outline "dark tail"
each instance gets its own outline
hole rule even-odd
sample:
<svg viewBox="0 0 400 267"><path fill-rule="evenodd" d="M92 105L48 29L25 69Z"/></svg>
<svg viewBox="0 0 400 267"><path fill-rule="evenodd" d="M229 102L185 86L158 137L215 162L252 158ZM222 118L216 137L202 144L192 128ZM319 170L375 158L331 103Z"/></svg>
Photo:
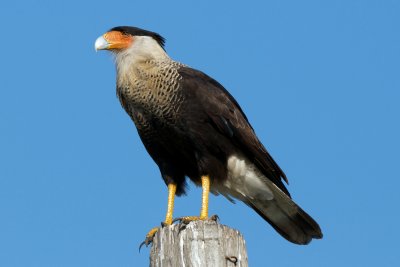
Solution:
<svg viewBox="0 0 400 267"><path fill-rule="evenodd" d="M264 219L271 224L273 228L287 240L296 244L306 245L313 239L319 239L323 237L323 235L319 226L315 220L304 211L285 194L275 186L274 195L274 199L267 201L259 201L252 199L247 199L246 202L251 207Z"/></svg>

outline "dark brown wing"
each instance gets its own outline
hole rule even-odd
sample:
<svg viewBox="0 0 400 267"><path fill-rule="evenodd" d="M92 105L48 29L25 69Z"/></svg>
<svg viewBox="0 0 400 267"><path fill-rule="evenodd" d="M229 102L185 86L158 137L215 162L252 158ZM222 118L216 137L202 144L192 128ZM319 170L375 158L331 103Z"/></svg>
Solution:
<svg viewBox="0 0 400 267"><path fill-rule="evenodd" d="M232 144L239 148L242 153L258 167L261 172L284 192L289 196L291 196L282 181L282 179L288 182L286 176L264 147L257 137L247 118L238 103L228 91L219 83L204 73L197 70L186 67L181 67L179 72L183 79L180 82L185 90L198 90L195 94L198 100L204 108L204 110L215 128L232 142Z"/></svg>

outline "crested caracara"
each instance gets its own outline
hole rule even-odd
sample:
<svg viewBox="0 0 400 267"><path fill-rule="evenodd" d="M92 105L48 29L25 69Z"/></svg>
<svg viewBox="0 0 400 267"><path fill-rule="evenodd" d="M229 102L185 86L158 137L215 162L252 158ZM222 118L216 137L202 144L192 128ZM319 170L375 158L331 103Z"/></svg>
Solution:
<svg viewBox="0 0 400 267"><path fill-rule="evenodd" d="M146 149L159 168L163 179L168 187L168 208L164 225L169 225L174 221L172 216L175 196L185 194L186 177L203 188L202 203L200 216L191 216L179 218L183 222L208 219L208 192L225 195L229 200L238 199L250 207L271 225L278 233L291 242L298 244L307 244L314 238L322 238L322 233L318 224L293 201L283 181L287 182L287 177L259 140L240 106L228 91L218 82L204 73L171 59L164 49L164 38L156 33L133 27L122 26L113 28L98 38L95 43L95 50L110 50L115 58L117 73L117 94L122 105L135 124L140 137ZM146 236L145 245L149 244L158 228L153 228Z"/></svg>

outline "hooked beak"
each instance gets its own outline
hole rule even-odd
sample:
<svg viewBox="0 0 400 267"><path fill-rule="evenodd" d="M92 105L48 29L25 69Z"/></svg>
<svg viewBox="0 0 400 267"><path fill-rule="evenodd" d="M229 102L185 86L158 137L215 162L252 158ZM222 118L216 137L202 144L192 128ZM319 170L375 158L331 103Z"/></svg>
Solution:
<svg viewBox="0 0 400 267"><path fill-rule="evenodd" d="M109 49L110 44L107 41L104 37L104 35L103 35L99 37L98 37L95 42L95 49L96 51L100 50L104 50Z"/></svg>
<svg viewBox="0 0 400 267"><path fill-rule="evenodd" d="M133 41L133 36L121 33L122 32L116 31L109 31L104 34L96 39L95 44L95 50L121 50L130 47Z"/></svg>

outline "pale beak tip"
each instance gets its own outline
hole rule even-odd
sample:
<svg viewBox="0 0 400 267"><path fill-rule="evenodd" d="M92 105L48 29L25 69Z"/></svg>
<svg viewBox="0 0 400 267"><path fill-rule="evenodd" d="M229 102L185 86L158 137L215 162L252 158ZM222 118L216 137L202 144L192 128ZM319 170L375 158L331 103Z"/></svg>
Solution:
<svg viewBox="0 0 400 267"><path fill-rule="evenodd" d="M94 47L96 52L99 50L101 50L108 49L109 45L109 44L106 39L102 36L101 36L96 39Z"/></svg>

